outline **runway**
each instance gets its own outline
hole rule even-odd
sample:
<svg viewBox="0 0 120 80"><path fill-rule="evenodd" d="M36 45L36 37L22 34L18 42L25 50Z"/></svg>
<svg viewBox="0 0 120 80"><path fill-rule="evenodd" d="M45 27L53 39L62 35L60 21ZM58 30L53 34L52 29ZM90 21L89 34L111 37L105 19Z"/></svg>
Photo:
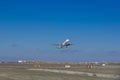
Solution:
<svg viewBox="0 0 120 80"><path fill-rule="evenodd" d="M29 70L40 71L51 72L58 73L71 74L81 75L92 76L98 77L107 78L120 79L120 75L108 74L97 73L83 72L73 71L63 70L49 69L26 69Z"/></svg>

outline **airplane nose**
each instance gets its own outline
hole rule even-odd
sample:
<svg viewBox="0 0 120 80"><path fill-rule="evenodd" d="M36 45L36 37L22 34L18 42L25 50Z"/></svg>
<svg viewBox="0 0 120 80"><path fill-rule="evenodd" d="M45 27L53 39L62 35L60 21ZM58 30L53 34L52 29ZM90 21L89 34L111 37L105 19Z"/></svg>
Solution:
<svg viewBox="0 0 120 80"><path fill-rule="evenodd" d="M66 39L66 41L69 41L69 39Z"/></svg>

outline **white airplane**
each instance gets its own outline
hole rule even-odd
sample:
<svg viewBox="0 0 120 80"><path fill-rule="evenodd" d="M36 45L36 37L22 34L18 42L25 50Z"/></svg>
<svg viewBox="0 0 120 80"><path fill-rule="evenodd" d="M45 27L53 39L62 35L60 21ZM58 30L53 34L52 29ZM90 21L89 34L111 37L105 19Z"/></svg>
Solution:
<svg viewBox="0 0 120 80"><path fill-rule="evenodd" d="M69 42L71 40L67 39L64 41L65 42L58 44L54 44L60 48L66 47L66 48L71 45Z"/></svg>

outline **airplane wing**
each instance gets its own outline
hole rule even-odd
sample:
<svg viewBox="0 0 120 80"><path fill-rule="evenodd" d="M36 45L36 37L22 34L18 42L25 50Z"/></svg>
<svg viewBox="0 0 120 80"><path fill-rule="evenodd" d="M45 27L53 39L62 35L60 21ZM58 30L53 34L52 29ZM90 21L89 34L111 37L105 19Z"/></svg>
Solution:
<svg viewBox="0 0 120 80"><path fill-rule="evenodd" d="M52 44L55 46L60 46L60 44Z"/></svg>

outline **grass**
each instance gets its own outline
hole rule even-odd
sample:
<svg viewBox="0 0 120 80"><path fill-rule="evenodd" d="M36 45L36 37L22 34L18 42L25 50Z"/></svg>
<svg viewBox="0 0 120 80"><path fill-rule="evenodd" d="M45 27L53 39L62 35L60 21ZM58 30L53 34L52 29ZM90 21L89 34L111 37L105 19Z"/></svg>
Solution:
<svg viewBox="0 0 120 80"><path fill-rule="evenodd" d="M13 64L0 64L0 80L112 80L114 79L106 78L99 78L95 76L89 77L90 76L80 75L67 74L59 73L46 72L40 71L33 71L27 70L25 69L33 68L33 65L23 65L19 64L21 65ZM108 73L112 73L113 72L113 70L115 74L116 69L115 67L115 72L114 69L114 67L110 68L111 67L107 68L108 67L104 68L98 67L100 68L95 67L94 69L87 70L83 67L74 67L70 69L68 69L66 70L84 71L95 72L106 73L104 72ZM49 68L56 69L54 68L59 69L66 69L64 68L62 66L58 67L59 66L54 67L56 66L53 67L49 66Z"/></svg>

